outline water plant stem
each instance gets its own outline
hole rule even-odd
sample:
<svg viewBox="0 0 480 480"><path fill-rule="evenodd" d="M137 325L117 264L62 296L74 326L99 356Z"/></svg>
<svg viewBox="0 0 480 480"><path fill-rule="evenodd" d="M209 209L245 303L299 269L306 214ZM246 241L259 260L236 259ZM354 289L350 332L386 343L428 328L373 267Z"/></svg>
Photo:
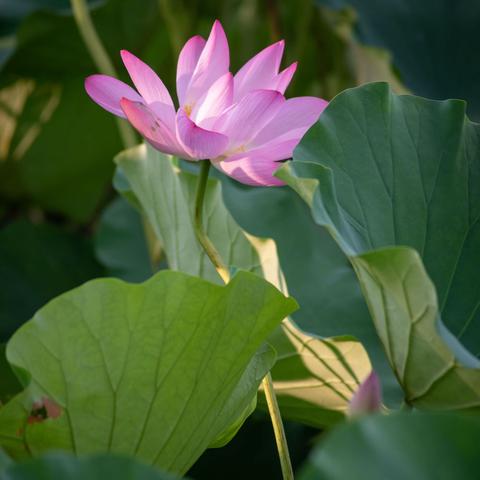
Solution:
<svg viewBox="0 0 480 480"><path fill-rule="evenodd" d="M101 73L115 77L117 76L115 69L96 31L89 12L88 6L85 0L70 0L72 9L77 26L87 49L91 56L95 64ZM118 130L125 148L134 147L137 143L134 132L128 123L119 118L116 118Z"/></svg>
<svg viewBox="0 0 480 480"><path fill-rule="evenodd" d="M288 447L280 411L275 392L272 377L269 371L266 376L263 378L262 383L273 428L278 452L281 465L282 474L284 480L293 480L294 478Z"/></svg>
<svg viewBox="0 0 480 480"><path fill-rule="evenodd" d="M200 172L196 190L194 220L194 228L197 239L225 284L229 283L230 277L228 269L225 265L220 255L206 233L203 227L203 207L205 194L210 166L210 161L206 160L200 162Z"/></svg>
<svg viewBox="0 0 480 480"><path fill-rule="evenodd" d="M203 226L203 208L206 188L208 180L208 175L211 163L208 160L200 161L200 172L197 185L195 202L194 223L194 227L195 233L199 242L225 284L229 283L230 277L229 271L224 263L220 255L206 233ZM282 420L270 372L261 380L264 391L273 428L283 476L283 480L293 480L294 478L288 447Z"/></svg>

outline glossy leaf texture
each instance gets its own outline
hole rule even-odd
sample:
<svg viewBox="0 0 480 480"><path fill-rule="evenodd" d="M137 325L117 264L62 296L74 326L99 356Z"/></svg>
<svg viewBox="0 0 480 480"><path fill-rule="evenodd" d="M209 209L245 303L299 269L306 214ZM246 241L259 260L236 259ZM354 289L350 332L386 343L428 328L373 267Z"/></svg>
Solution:
<svg viewBox="0 0 480 480"><path fill-rule="evenodd" d="M480 103L478 93L478 85L480 81L480 66L477 60L480 53L480 45L478 41L478 24L480 20L480 4L475 0L424 0L420 2L413 0L397 0L393 2L380 2L373 0L316 0L319 5L327 5L336 9L353 7L357 15L357 35L360 41L370 45L384 48L391 52L394 65L400 72L403 81L413 93L435 99L460 98L467 100L470 114L476 120L480 119Z"/></svg>
<svg viewBox="0 0 480 480"><path fill-rule="evenodd" d="M476 359L480 329L479 302L480 280L474 269L480 255L473 245L478 245L480 232L478 221L480 212L478 126L465 118L465 103L457 101L435 102L412 96L398 96L391 93L387 85L379 83L348 90L335 98L319 121L306 135L296 150L290 167L294 178L284 169L283 175L311 206L315 221L327 228L350 259L357 272L378 333L391 364L405 391L407 402L431 408L459 409L478 408L480 404L480 362ZM388 248L399 245L410 247Z"/></svg>
<svg viewBox="0 0 480 480"><path fill-rule="evenodd" d="M460 478L464 480L473 480L477 478L480 464L477 449L480 439L480 421L475 417L433 413L397 413L387 416L376 415L364 417L360 420L342 425L320 442L310 455L310 461L299 476L300 480L358 480L366 478L373 480L402 480L406 479L415 480Z"/></svg>
<svg viewBox="0 0 480 480"><path fill-rule="evenodd" d="M70 454L57 452L44 455L39 458L18 464L11 463L0 475L0 480L82 480L86 479L93 480L102 480L109 478L120 480L179 480L179 477L145 465L130 458L114 455L100 455L77 458Z"/></svg>
<svg viewBox="0 0 480 480"><path fill-rule="evenodd" d="M284 416L316 426L331 425L343 418L350 396L359 383L370 371L370 363L365 352L358 343L347 339L331 339L327 341L304 333L291 320L286 320L269 340L276 350L279 360L273 368L272 373L279 395L280 406ZM150 221L164 248L169 267L219 282L219 278L197 242L193 229L193 200L197 179L196 174L180 170L176 161L144 145L124 152L117 157L119 168L116 177L117 188L128 198L141 208ZM211 177L208 182L205 201L205 225L212 241L229 266L253 271L263 276L286 294L287 290L279 262L276 245L272 240L256 238L243 232L235 222L223 204L221 184Z"/></svg>
<svg viewBox="0 0 480 480"><path fill-rule="evenodd" d="M296 301L285 297L270 284L250 273L240 271L225 288L178 272L162 271L143 284L129 284L116 279L95 280L52 300L13 336L7 347L7 358L24 382L27 389L0 410L0 443L14 456L37 455L46 450L61 449L79 454L109 452L126 454L173 472L184 473L212 442L216 441L250 404L261 380L274 362L274 350L261 346L268 335L296 306ZM37 412L47 401L55 407L55 413L40 419Z"/></svg>

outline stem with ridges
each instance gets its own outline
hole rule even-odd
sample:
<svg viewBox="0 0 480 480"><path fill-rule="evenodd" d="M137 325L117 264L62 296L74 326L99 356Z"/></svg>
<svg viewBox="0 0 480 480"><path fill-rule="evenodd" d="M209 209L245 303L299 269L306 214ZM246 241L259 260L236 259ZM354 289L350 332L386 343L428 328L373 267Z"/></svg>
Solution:
<svg viewBox="0 0 480 480"><path fill-rule="evenodd" d="M80 33L88 51L97 67L101 73L115 77L117 76L115 69L96 31L92 21L88 7L85 0L70 0L75 20ZM120 118L116 118L118 130L125 148L134 147L137 143L135 134L130 125Z"/></svg>
<svg viewBox="0 0 480 480"><path fill-rule="evenodd" d="M196 193L194 219L194 229L198 240L220 276L225 283L229 283L230 275L228 270L215 247L208 237L203 227L203 207L210 166L210 161L204 159L201 163ZM262 382L272 423L283 476L283 480L293 480L294 476L290 459L286 437L280 412L270 372L264 378Z"/></svg>

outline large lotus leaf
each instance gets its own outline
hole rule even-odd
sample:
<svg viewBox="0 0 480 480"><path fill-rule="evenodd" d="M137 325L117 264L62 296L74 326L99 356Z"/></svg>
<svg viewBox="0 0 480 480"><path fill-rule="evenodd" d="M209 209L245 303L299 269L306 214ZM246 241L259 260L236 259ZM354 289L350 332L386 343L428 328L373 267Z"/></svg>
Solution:
<svg viewBox="0 0 480 480"><path fill-rule="evenodd" d="M480 465L478 450L480 439L480 422L478 418L450 414L428 413L398 413L386 416L368 416L341 426L320 442L317 448L312 451L309 462L299 478L303 480L367 480L425 480L429 479L446 480L452 479L473 480L477 478Z"/></svg>
<svg viewBox="0 0 480 480"><path fill-rule="evenodd" d="M65 453L56 452L47 454L37 459L18 464L11 464L0 475L0 480L86 480L103 480L107 478L118 480L178 480L178 477L145 465L130 458L116 455L99 455L77 458L72 455Z"/></svg>
<svg viewBox="0 0 480 480"><path fill-rule="evenodd" d="M130 455L173 472L185 472L201 454L249 405L261 380L274 362L272 349L260 348L266 337L296 306L295 300L286 298L270 284L250 273L240 271L227 286L220 286L177 272L163 271L142 284L130 284L114 279L94 280L55 299L44 307L12 337L7 348L7 358L27 385L25 391L0 409L0 442L12 455L37 454L50 449L64 449L80 454L110 451ZM49 415L47 401L57 407L56 415ZM48 419L37 418L43 403Z"/></svg>
<svg viewBox="0 0 480 480"><path fill-rule="evenodd" d="M349 90L338 96L296 149L295 160L322 164L318 169L324 193L314 199L314 218L333 224L344 251L356 254L386 246L407 245L418 251L436 287L444 324L476 354L480 334L480 311L477 306L480 295L480 277L476 275L475 266L480 260L480 251L474 247L480 242L480 164L479 145L480 127L465 118L465 103L458 101L435 102L412 96L393 95L386 84L372 84Z"/></svg>
<svg viewBox="0 0 480 480"><path fill-rule="evenodd" d="M6 226L0 233L0 277L2 281L0 292L0 341L6 341L15 330L32 316L34 312L53 297L90 279L102 275L103 271L94 258L92 248L86 240L48 224L35 225L21 219Z"/></svg>
<svg viewBox="0 0 480 480"><path fill-rule="evenodd" d="M365 43L385 48L392 52L393 61L408 88L416 94L438 99L451 98L462 98L468 101L470 114L476 119L480 118L480 98L478 94L478 85L480 81L480 66L477 60L480 55L480 44L478 40L478 25L480 21L480 3L475 0L400 0L381 2L374 0L317 0L318 3L337 8L353 6L358 15L358 37Z"/></svg>
<svg viewBox="0 0 480 480"><path fill-rule="evenodd" d="M346 256L336 244L325 229L315 224L308 207L290 188L250 188L225 178L223 182L223 194L225 203L235 220L244 230L253 235L273 238L277 246L280 264L290 293L295 296L301 306L300 310L294 313L293 318L303 330L317 336L329 337L353 335L365 345L375 370L381 375L385 398L389 404L396 405L400 403L401 391L385 357L382 347L371 321L354 272Z"/></svg>
<svg viewBox="0 0 480 480"><path fill-rule="evenodd" d="M368 317L368 312L353 270L346 257L325 229L316 225L307 206L292 190L286 187L276 188L250 188L235 181L225 178L222 182L223 197L227 208L238 225L252 236L272 238L276 244L280 262L289 290L302 307L293 317L303 329L324 336L338 335L338 331L333 328L328 320L333 319L338 322L357 323ZM351 333L346 331L341 334Z"/></svg>
<svg viewBox="0 0 480 480"><path fill-rule="evenodd" d="M404 387L407 402L416 406L433 409L472 408L480 408L480 363L477 358L469 355L458 342L445 328L439 320L436 294L434 286L429 278L417 253L411 249L398 247L370 252L356 257L353 261L368 298L377 329L396 374Z"/></svg>
<svg viewBox="0 0 480 480"><path fill-rule="evenodd" d="M326 340L304 333L291 320L286 320L269 340L277 351L280 360L272 370L282 412L285 417L294 419L316 426L330 425L342 419L352 393L370 370L370 364L366 353L357 342L350 340ZM220 281L215 271L199 246L193 230L193 200L197 178L194 174L180 170L174 160L146 146L140 146L118 155L117 162L124 175L117 175L117 188L131 200L135 200L147 215L164 248L170 268L198 275L211 280ZM275 244L272 240L256 238L245 234L237 225L223 204L220 182L212 178L208 182L205 201L205 223L210 237L230 266L252 269L263 276L283 292L287 294Z"/></svg>
<svg viewBox="0 0 480 480"><path fill-rule="evenodd" d="M409 96L395 96L385 84L371 84L339 94L297 148L291 168L297 178L292 178L285 169L282 175L311 204L315 221L327 227L351 260L358 273L378 332L390 361L411 402L421 397L421 405L439 408L466 408L480 405L480 372L477 361L466 351L444 325L473 353L477 355L480 327L478 305L480 281L474 270L480 254L474 247L479 238L478 218L480 207L477 126L465 119L465 103L457 101L437 102ZM448 348L435 349L441 353L437 362L417 360L410 346L411 342L448 345L456 355L453 363ZM403 244L416 249L424 262L427 274L413 252L406 254L401 250L391 249L381 254L376 249ZM435 389L433 384L446 382L449 387ZM436 392L427 400L421 396L432 389ZM461 364L469 370L468 379L463 376ZM429 358L427 345L419 350ZM443 320L436 323L437 309ZM395 321L396 332L387 327ZM407 369L406 364L414 359L416 363ZM415 309L409 304L415 294ZM366 282L373 272L373 284ZM395 276L388 269L395 265ZM428 276L432 279L436 292L432 288ZM382 288L372 288L379 281ZM460 385L451 378L461 378ZM314 192L316 181L320 187Z"/></svg>

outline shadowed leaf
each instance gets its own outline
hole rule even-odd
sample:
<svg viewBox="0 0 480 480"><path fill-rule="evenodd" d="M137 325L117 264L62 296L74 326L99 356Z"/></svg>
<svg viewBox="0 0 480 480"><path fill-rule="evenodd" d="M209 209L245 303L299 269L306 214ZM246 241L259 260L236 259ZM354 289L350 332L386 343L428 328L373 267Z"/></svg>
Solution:
<svg viewBox="0 0 480 480"><path fill-rule="evenodd" d="M364 417L358 421L346 423L324 438L311 453L310 460L304 470L299 476L299 480L352 480L367 478L371 480L423 480L430 479L447 480L455 477L464 480L475 480L479 473L478 445L480 441L480 423L477 417L427 413L398 413L386 416L377 415Z"/></svg>
<svg viewBox="0 0 480 480"><path fill-rule="evenodd" d="M479 308L480 279L475 269L480 253L475 247L480 239L479 217L480 207L478 126L465 118L465 103L457 101L436 102L410 96L395 96L385 84L371 84L342 93L332 102L317 124L309 131L295 151L295 161L280 173L310 204L315 221L326 226L350 259L359 277L378 333L390 362L405 391L407 401L429 408L469 409L480 406L480 362L475 358L480 334L480 315ZM312 180L320 184L316 191L312 191ZM410 249L402 247L383 249L394 245L408 245ZM418 256L412 248L420 252L425 268Z"/></svg>

